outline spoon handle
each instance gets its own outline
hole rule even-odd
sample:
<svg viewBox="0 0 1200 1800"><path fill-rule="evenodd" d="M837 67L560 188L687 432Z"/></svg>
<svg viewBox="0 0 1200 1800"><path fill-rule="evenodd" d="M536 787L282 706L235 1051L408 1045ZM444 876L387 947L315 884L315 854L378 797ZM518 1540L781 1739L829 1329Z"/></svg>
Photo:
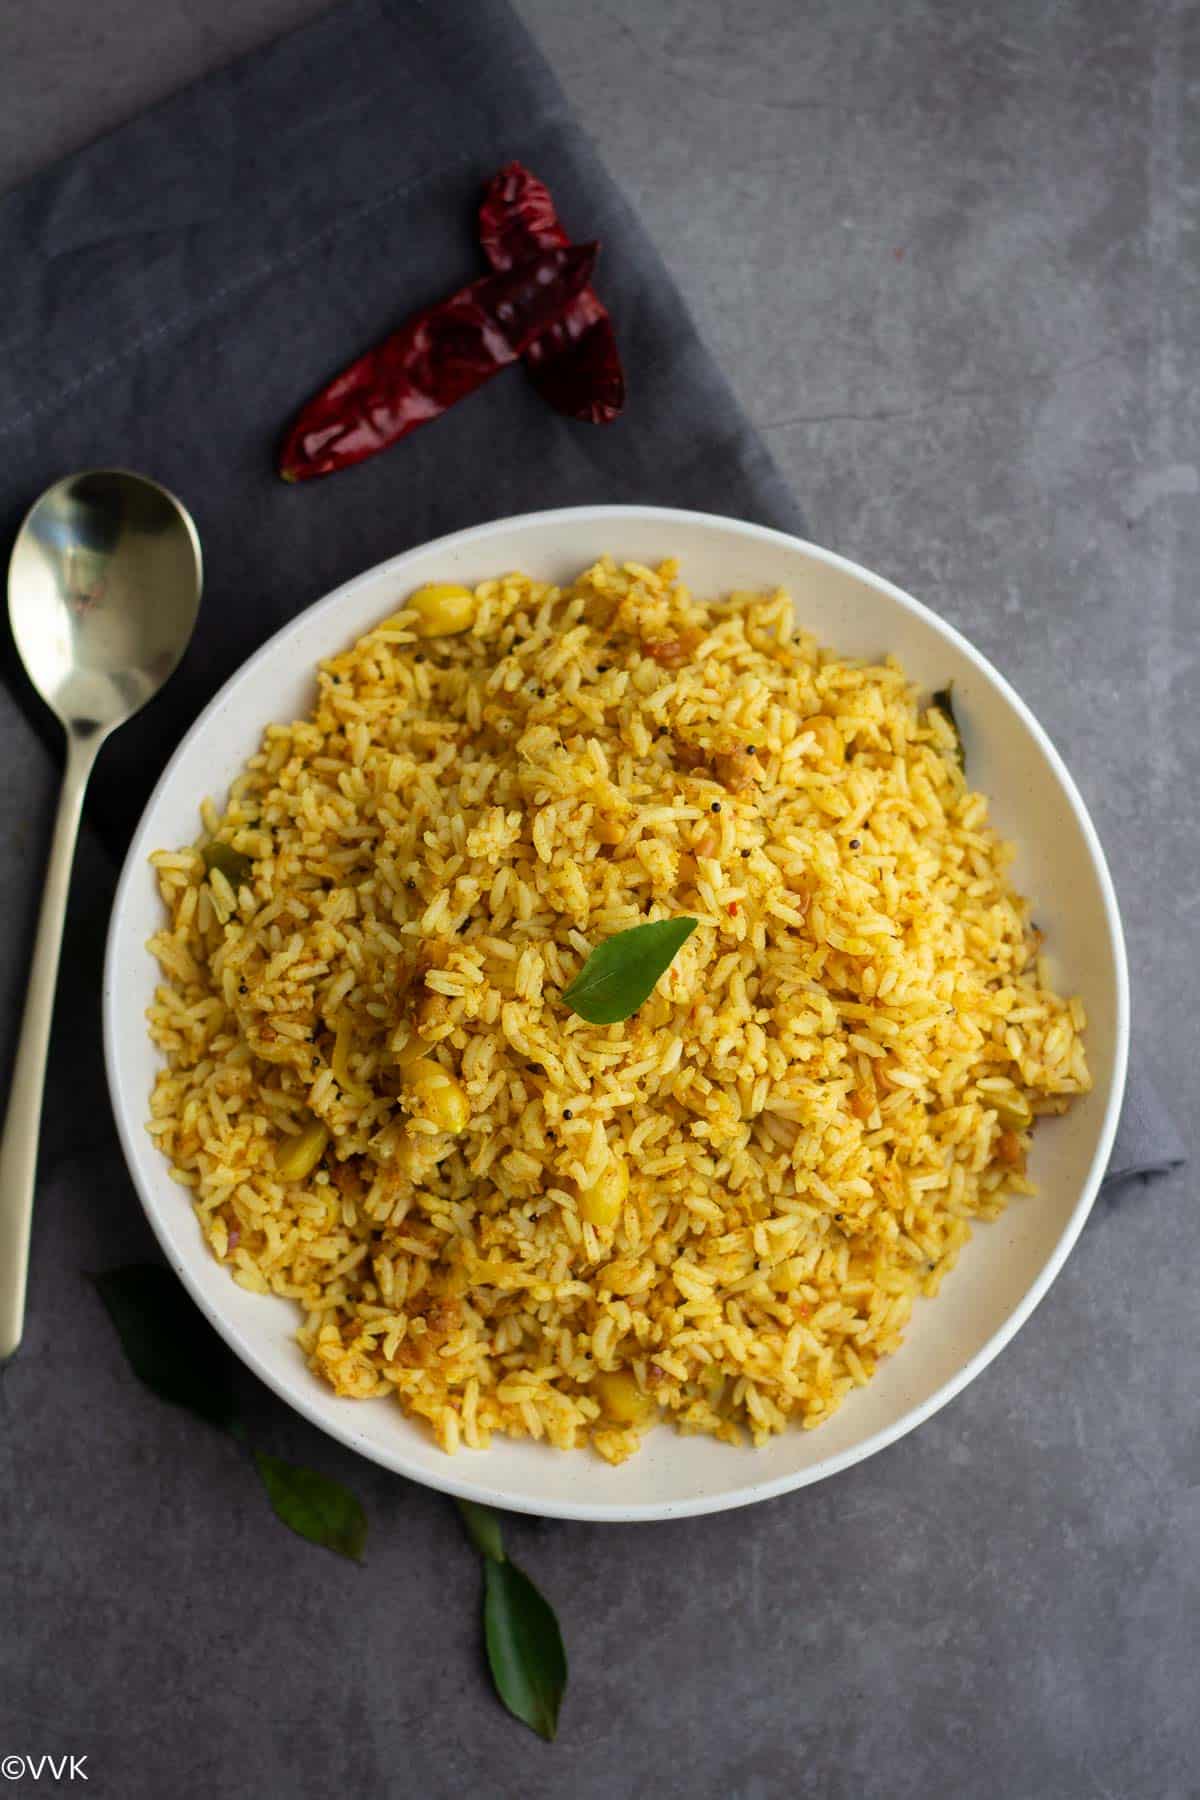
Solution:
<svg viewBox="0 0 1200 1800"><path fill-rule="evenodd" d="M98 747L99 737L82 738L71 735L48 865L20 1035L0 1147L0 1362L17 1350L22 1336L31 1221L46 1064L67 899L84 793Z"/></svg>

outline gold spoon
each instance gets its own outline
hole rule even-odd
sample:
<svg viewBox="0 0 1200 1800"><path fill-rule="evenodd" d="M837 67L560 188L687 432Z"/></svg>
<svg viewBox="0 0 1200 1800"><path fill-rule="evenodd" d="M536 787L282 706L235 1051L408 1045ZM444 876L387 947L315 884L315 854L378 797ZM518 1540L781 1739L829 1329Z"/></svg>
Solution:
<svg viewBox="0 0 1200 1800"><path fill-rule="evenodd" d="M14 1353L22 1337L31 1219L46 1062L70 876L86 784L102 741L150 700L175 669L192 635L202 590L202 561L198 534L188 511L171 493L149 479L119 470L92 470L68 476L44 492L27 514L14 545L7 577L12 634L31 682L66 729L67 755L0 1152L0 1361Z"/></svg>

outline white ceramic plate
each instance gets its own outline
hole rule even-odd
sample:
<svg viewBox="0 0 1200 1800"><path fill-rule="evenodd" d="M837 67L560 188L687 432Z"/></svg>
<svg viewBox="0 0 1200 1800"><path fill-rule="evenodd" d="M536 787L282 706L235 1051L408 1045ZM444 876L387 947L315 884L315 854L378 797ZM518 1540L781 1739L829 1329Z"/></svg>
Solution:
<svg viewBox="0 0 1200 1800"><path fill-rule="evenodd" d="M1010 686L960 635L894 586L841 558L778 532L714 516L655 508L598 506L523 516L455 534L371 569L308 609L267 643L225 686L186 736L155 789L131 846L115 899L103 986L105 1050L113 1106L125 1154L152 1228L190 1294L238 1355L287 1402L331 1435L395 1472L447 1491L516 1510L593 1520L630 1521L708 1512L764 1499L832 1474L894 1441L956 1395L1010 1339L1048 1289L1084 1223L1109 1156L1124 1084L1128 1028L1127 968L1116 900L1099 842L1076 788L1048 738ZM341 1400L309 1371L292 1337L298 1318L289 1302L245 1293L210 1255L188 1202L143 1128L158 1058L143 1026L157 974L144 945L159 924L160 907L147 858L152 850L194 840L201 797L218 799L270 721L291 719L310 708L316 661L348 644L422 581L472 582L515 569L552 581L566 579L605 553L646 563L677 555L693 592L710 597L734 587L787 586L805 626L841 652L871 657L894 652L914 680L932 689L953 681L973 782L991 795L994 821L1020 845L1015 879L1035 900L1060 986L1085 997L1094 1091L1063 1118L1041 1123L1031 1164L1041 1197L1015 1202L998 1223L981 1226L935 1303L920 1303L902 1349L818 1431L790 1430L760 1451L655 1429L638 1455L616 1470L588 1450L566 1455L532 1443L495 1438L492 1449L446 1457L394 1402Z"/></svg>

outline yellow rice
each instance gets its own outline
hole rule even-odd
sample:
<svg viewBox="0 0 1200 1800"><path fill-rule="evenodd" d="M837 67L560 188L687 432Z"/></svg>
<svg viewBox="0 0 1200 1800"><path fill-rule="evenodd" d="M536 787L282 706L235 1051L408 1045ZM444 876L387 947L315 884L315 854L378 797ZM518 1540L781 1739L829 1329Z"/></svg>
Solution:
<svg viewBox="0 0 1200 1800"><path fill-rule="evenodd" d="M220 815L206 802L198 845L154 855L168 921L151 943L163 975L149 1023L166 1062L153 1093L151 1131L191 1196L212 1251L242 1286L292 1298L310 1365L343 1396L392 1395L448 1449L485 1446L495 1430L624 1459L656 1418L732 1441L823 1422L900 1345L916 1296L933 1295L979 1219L1034 1188L1024 1173L1028 1115L1060 1111L1088 1085L1081 1004L1052 992L1028 911L1005 877L1010 853L958 769L949 720L912 689L898 665L846 662L797 631L786 593L694 600L669 562L656 569L604 561L561 590L516 574L481 584L468 632L419 640L403 611L320 667L311 717L269 727ZM558 999L592 947L633 923L680 914L700 922L649 1000L624 1025L587 1025ZM411 1096L411 1057L423 1048L462 1086L470 1109L465 1131L441 1132ZM614 1231L597 1230L580 1202L620 1159L631 1179ZM331 1134L323 1160L304 1180L285 1180L276 1159L314 1118ZM200 848L215 835L254 859L244 884L206 871Z"/></svg>

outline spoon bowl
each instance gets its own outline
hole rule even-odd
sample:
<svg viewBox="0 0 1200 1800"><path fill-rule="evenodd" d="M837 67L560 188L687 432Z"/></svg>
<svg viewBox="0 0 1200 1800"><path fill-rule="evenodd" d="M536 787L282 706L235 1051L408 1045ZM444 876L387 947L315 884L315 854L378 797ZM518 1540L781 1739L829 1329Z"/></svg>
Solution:
<svg viewBox="0 0 1200 1800"><path fill-rule="evenodd" d="M21 1341L38 1137L51 1018L72 861L86 783L103 740L156 693L180 661L192 634L202 591L202 557L196 528L184 505L154 481L126 471L97 469L67 476L36 500L18 533L9 564L9 614L14 640L33 685L65 727L67 756L21 1030L0 1147L0 1361L12 1354Z"/></svg>
<svg viewBox="0 0 1200 1800"><path fill-rule="evenodd" d="M9 568L9 612L14 639L34 686L70 732L102 738L148 701L178 665L194 627L203 582L200 543L191 517L172 494L147 478L119 470L93 470L69 476L48 489L32 507L18 534Z"/></svg>

